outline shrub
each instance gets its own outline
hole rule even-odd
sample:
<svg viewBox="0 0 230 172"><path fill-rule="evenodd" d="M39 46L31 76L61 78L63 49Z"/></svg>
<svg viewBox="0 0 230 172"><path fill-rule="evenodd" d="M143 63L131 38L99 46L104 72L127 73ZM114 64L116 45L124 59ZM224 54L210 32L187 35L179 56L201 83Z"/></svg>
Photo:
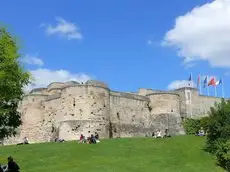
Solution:
<svg viewBox="0 0 230 172"><path fill-rule="evenodd" d="M223 142L219 144L217 149L216 154L217 160L219 165L224 168L228 171L230 171L230 140L226 141L228 142L223 143Z"/></svg>
<svg viewBox="0 0 230 172"><path fill-rule="evenodd" d="M208 117L204 117L200 119L200 127L204 127L202 128L206 131L205 132L208 130L209 118L210 120L209 115Z"/></svg>
<svg viewBox="0 0 230 172"><path fill-rule="evenodd" d="M219 146L220 145L226 143L229 139L230 141L230 101L225 101L223 98L222 101L214 106L215 107L210 108L208 124L207 125L208 133L207 135L206 150L211 153L216 153Z"/></svg>
<svg viewBox="0 0 230 172"><path fill-rule="evenodd" d="M204 117L200 119L195 119L189 118L185 119L185 122L184 120L183 124L186 134L196 134L201 128L201 126L204 130L206 132L208 128L209 118L210 117Z"/></svg>
<svg viewBox="0 0 230 172"><path fill-rule="evenodd" d="M199 131L200 127L200 120L198 119L187 118L183 123L183 124L186 134L195 134Z"/></svg>

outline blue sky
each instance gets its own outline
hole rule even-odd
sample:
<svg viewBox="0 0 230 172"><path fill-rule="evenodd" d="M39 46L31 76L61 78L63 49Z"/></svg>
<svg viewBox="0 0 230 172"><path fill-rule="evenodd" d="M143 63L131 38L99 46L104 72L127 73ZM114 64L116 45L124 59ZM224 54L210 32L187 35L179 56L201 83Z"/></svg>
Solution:
<svg viewBox="0 0 230 172"><path fill-rule="evenodd" d="M72 80L84 81L90 78L103 81L109 85L112 89L120 91L136 91L140 88L164 89L181 87L186 82L191 72L194 80L196 80L198 74L213 76L219 77L223 77L224 81L225 95L230 97L230 83L229 79L230 75L230 37L230 22L229 15L230 4L229 0L218 0L214 1L206 0L197 0L187 1L175 0L171 1L167 0L161 0L157 1L149 0L142 1L138 0L127 0L109 1L105 0L93 1L86 0L82 1L78 0L60 1L49 0L31 1L28 0L18 1L9 0L1 2L0 21L3 24L20 39L22 58L23 63L27 69L31 71L34 76L36 86L45 86L50 82ZM218 95L222 91L218 88Z"/></svg>

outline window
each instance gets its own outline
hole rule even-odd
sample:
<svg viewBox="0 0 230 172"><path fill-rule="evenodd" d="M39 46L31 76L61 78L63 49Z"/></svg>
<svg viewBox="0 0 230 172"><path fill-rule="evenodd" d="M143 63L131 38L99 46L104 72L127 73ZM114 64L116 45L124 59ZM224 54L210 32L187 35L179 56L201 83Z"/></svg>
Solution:
<svg viewBox="0 0 230 172"><path fill-rule="evenodd" d="M191 92L188 90L186 90L185 95L186 100L186 104L191 104Z"/></svg>
<svg viewBox="0 0 230 172"><path fill-rule="evenodd" d="M187 100L189 100L190 102L191 98L191 93L189 92L187 92Z"/></svg>

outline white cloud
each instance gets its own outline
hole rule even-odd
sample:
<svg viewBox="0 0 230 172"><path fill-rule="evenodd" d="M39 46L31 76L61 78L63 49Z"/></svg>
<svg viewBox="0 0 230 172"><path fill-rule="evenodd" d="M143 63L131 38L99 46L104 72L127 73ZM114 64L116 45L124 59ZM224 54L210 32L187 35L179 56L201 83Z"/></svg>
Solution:
<svg viewBox="0 0 230 172"><path fill-rule="evenodd" d="M34 65L41 66L45 65L44 64L44 63L42 59L36 56L33 56L27 55L21 59L20 60L22 63Z"/></svg>
<svg viewBox="0 0 230 172"><path fill-rule="evenodd" d="M209 62L212 67L222 67L229 68L230 66L230 17L230 0L215 0L210 3L204 4L203 6L197 7L193 9L185 15L177 17L176 19L174 28L173 28L166 33L162 44L168 46L175 47L178 51L178 55L183 57L185 62L187 63L200 60L204 60Z"/></svg>
<svg viewBox="0 0 230 172"><path fill-rule="evenodd" d="M85 82L90 79L91 79L91 77L83 73L72 73L66 70L51 70L43 68L38 68L40 69L32 70L30 72L32 75L33 79L33 83L27 86L25 89L26 92L29 91L34 88L47 87L47 85L48 85L53 82L65 82L70 81Z"/></svg>
<svg viewBox="0 0 230 172"><path fill-rule="evenodd" d="M47 24L42 24L39 26L44 27L45 27L47 35L54 35L56 34L60 36L69 39L67 40L78 39L83 39L83 37L81 33L80 34L79 29L76 25L76 24L69 22L60 17L58 17L56 18L57 24L54 26L50 25L52 24L45 25Z"/></svg>
<svg viewBox="0 0 230 172"><path fill-rule="evenodd" d="M185 87L195 87L195 86L194 82L191 82L187 80L176 80L174 81L169 84L167 88L170 90L173 90Z"/></svg>

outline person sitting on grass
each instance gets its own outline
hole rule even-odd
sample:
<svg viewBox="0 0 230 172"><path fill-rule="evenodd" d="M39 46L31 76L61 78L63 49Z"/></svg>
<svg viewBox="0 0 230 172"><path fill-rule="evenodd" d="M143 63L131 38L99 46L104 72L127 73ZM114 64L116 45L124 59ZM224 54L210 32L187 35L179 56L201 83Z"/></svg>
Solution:
<svg viewBox="0 0 230 172"><path fill-rule="evenodd" d="M0 172L4 172L4 166L0 164Z"/></svg>
<svg viewBox="0 0 230 172"><path fill-rule="evenodd" d="M95 136L92 134L90 140L91 144L96 144L97 143L96 140Z"/></svg>
<svg viewBox="0 0 230 172"><path fill-rule="evenodd" d="M8 158L8 163L7 167L4 172L19 172L20 168L16 162L15 162L11 156L9 157Z"/></svg>
<svg viewBox="0 0 230 172"><path fill-rule="evenodd" d="M171 137L171 136L168 131L168 129L166 129L165 132L164 138Z"/></svg>
<svg viewBox="0 0 230 172"><path fill-rule="evenodd" d="M160 129L155 133L157 134L153 137L156 138L162 138L161 132Z"/></svg>
<svg viewBox="0 0 230 172"><path fill-rule="evenodd" d="M99 135L96 131L95 133L95 137L98 141L99 139Z"/></svg>
<svg viewBox="0 0 230 172"><path fill-rule="evenodd" d="M82 143L86 143L87 142L84 135L82 134L81 134L79 142L79 144Z"/></svg>
<svg viewBox="0 0 230 172"><path fill-rule="evenodd" d="M26 137L24 137L24 144L29 144L29 139Z"/></svg>
<svg viewBox="0 0 230 172"><path fill-rule="evenodd" d="M204 132L203 127L201 127L201 128L198 132L197 136L205 136L205 130Z"/></svg>
<svg viewBox="0 0 230 172"><path fill-rule="evenodd" d="M95 134L96 143L99 143L100 142L99 137L99 135L96 131Z"/></svg>
<svg viewBox="0 0 230 172"><path fill-rule="evenodd" d="M155 133L153 131L152 133L152 137L155 137Z"/></svg>

